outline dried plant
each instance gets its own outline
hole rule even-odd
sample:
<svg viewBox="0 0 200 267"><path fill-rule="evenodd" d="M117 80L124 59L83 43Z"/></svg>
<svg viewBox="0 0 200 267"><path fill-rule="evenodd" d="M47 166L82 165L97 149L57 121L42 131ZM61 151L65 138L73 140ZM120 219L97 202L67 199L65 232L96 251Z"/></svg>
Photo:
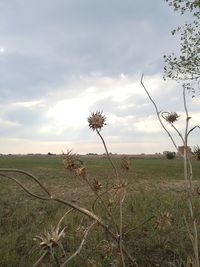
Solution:
<svg viewBox="0 0 200 267"><path fill-rule="evenodd" d="M126 170L130 170L130 164L131 166L130 161L128 157L129 156L124 156L122 159L122 163L121 164L122 168Z"/></svg>
<svg viewBox="0 0 200 267"><path fill-rule="evenodd" d="M192 221L192 225L190 227L186 220L185 220L188 232L189 237L190 237L193 248L194 255L195 267L200 267L199 256L199 249L197 225L197 221L195 217L193 201L193 191L192 187L193 171L191 162L188 153L188 137L195 129L200 128L199 124L189 129L189 123L191 118L188 111L187 107L186 96L185 92L186 88L183 86L183 102L185 113L185 130L183 134L178 130L174 124L177 120L179 116L178 116L176 112L171 113L169 112L159 112L158 108L157 106L143 82L143 74L141 80L141 84L145 91L149 99L153 105L158 119L162 127L169 137L178 153L178 147L172 135L167 128L162 120L163 118L165 122L168 122L178 135L183 145L183 154L182 154L184 165L184 179L186 184L187 194L188 207L189 211L190 219ZM167 215L165 217L166 221L168 221ZM157 221L161 224L162 220Z"/></svg>
<svg viewBox="0 0 200 267"><path fill-rule="evenodd" d="M178 120L179 116L176 112L170 112L172 113L166 112L164 112L162 113L164 118L167 122L172 123L176 122Z"/></svg>
<svg viewBox="0 0 200 267"><path fill-rule="evenodd" d="M102 116L102 112L98 111L94 112L92 112L90 116L88 118L89 127L93 130L100 130L102 129L105 124L106 126L105 120L106 122L106 118L103 114Z"/></svg>
<svg viewBox="0 0 200 267"><path fill-rule="evenodd" d="M72 153L70 149L65 155L63 152L63 164L65 168L71 172L72 172L77 176L79 176L83 178L86 176L86 169L83 163L80 159L78 159L77 155Z"/></svg>

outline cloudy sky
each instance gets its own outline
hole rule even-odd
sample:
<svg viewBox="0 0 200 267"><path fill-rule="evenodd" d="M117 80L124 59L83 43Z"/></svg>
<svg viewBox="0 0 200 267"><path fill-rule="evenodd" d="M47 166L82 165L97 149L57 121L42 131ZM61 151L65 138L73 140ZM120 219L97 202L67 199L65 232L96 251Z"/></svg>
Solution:
<svg viewBox="0 0 200 267"><path fill-rule="evenodd" d="M153 153L174 149L156 119L153 107L140 84L141 73L145 74L144 81L150 93L157 103L159 110L175 111L181 116L177 124L179 129L183 131L185 117L182 102L182 94L181 87L170 81L164 82L162 78L163 74L163 55L178 50L178 42L170 33L173 28L183 23L184 18L173 12L163 0L65 0L0 0L0 153L61 153L70 149L77 153L103 153L104 151L98 136L88 128L87 118L91 112L98 110L103 111L107 119L107 126L101 130L111 153ZM192 115L191 125L200 124L200 112L198 99L193 99L188 95L188 107ZM199 133L191 135L190 141L191 145L197 144ZM179 140L175 137L179 145Z"/></svg>

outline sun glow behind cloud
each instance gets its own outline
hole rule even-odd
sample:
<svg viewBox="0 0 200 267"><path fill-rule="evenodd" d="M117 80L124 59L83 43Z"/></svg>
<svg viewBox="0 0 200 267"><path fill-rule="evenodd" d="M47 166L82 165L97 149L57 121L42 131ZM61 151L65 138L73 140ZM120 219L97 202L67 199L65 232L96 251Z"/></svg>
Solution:
<svg viewBox="0 0 200 267"><path fill-rule="evenodd" d="M81 78L80 81L80 86L82 86L82 94L76 97L70 98L67 95L66 100L62 91L62 99L57 98L47 108L45 116L52 123L49 125L43 125L40 130L41 133L46 133L54 131L54 133L59 135L66 129L79 129L85 126L87 122L87 118L91 112L96 111L96 104L101 102L100 110L109 115L108 121L110 125L116 123L120 120L125 124L126 120L133 116L132 114L125 118L117 118L117 116L106 110L108 106L104 106L104 100L106 99L112 101L112 105L116 106L120 110L125 110L128 108L134 108L134 103L126 103L126 100L135 95L145 96L145 94L141 87L137 77L127 77L122 79L121 76L116 78L100 77L93 77L92 75L90 82L91 86L88 87L89 77ZM161 81L157 78L153 77L151 83L153 91L157 89L157 84ZM85 81L85 87L83 86ZM58 93L56 91L56 96ZM50 96L53 98L53 95Z"/></svg>

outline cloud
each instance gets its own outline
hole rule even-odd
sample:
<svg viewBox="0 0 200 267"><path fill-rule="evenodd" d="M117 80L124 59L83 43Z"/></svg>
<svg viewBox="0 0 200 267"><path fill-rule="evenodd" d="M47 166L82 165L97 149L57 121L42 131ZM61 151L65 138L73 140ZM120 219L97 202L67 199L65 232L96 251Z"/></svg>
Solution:
<svg viewBox="0 0 200 267"><path fill-rule="evenodd" d="M91 149L102 152L102 147L96 136L88 129L87 118L92 111L103 110L107 118L107 126L103 131L111 147L115 152L120 151L129 153L131 151L158 151L162 146L167 144L161 136L161 131L155 119L154 109L140 84L141 73L145 73L145 84L158 105L159 110L183 112L182 102L177 84L170 82L165 83L162 79L163 65L163 54L168 53L177 49L177 41L170 37L170 30L182 21L182 18L168 8L167 4L157 0L153 5L149 0L144 5L143 1L121 0L100 1L94 0L74 1L34 0L16 0L14 1L0 1L0 109L0 128L1 136L0 140L2 151L20 151L24 152L39 151L47 153L49 149L58 152L66 146L70 146L81 152L87 152ZM198 124L199 103L190 99L188 104L194 117L194 121ZM181 131L184 124L181 122Z"/></svg>

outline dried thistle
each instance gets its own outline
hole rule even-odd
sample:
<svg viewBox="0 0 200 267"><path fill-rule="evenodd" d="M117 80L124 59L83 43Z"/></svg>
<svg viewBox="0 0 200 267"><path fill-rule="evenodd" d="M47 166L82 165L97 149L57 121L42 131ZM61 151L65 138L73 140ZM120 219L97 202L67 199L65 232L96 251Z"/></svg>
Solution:
<svg viewBox="0 0 200 267"><path fill-rule="evenodd" d="M59 243L61 238L64 237L65 233L64 232L66 228L65 226L61 231L59 228L60 227L55 227L51 226L50 230L45 230L43 234L39 236L35 236L34 241L39 241L39 245L42 251L46 251L51 253L53 248L60 245Z"/></svg>
<svg viewBox="0 0 200 267"><path fill-rule="evenodd" d="M123 169L128 170L130 169L130 161L128 157L126 156L125 155L122 159L122 161L121 165Z"/></svg>
<svg viewBox="0 0 200 267"><path fill-rule="evenodd" d="M91 114L88 118L89 128L91 128L93 130L101 130L101 129L105 124L106 126L105 120L106 122L106 118L103 114L102 116L102 112L98 111L96 112L91 113Z"/></svg>
<svg viewBox="0 0 200 267"><path fill-rule="evenodd" d="M63 152L63 164L65 168L69 170L69 171L74 173L75 175L80 177L85 178L86 174L86 170L85 166L84 166L82 161L77 158L77 155L72 153L71 150L66 153L68 154L64 154Z"/></svg>
<svg viewBox="0 0 200 267"><path fill-rule="evenodd" d="M173 123L178 120L179 115L175 112L170 112L172 113L169 113L165 116L164 117L167 122L172 123Z"/></svg>
<svg viewBox="0 0 200 267"><path fill-rule="evenodd" d="M156 224L156 228L160 229L158 230L162 229L166 229L165 228L170 226L171 225L171 221L172 217L170 213L168 212L165 212L161 213L159 217L158 216L155 222Z"/></svg>
<svg viewBox="0 0 200 267"><path fill-rule="evenodd" d="M124 179L121 183L117 184L112 187L112 191L116 194L117 194L126 188L128 184L127 183Z"/></svg>
<svg viewBox="0 0 200 267"><path fill-rule="evenodd" d="M63 152L63 164L65 168L71 171L73 171L74 167L75 169L76 162L75 164L76 160L76 155L71 152L71 150L69 151L65 154Z"/></svg>
<svg viewBox="0 0 200 267"><path fill-rule="evenodd" d="M37 241L39 241L39 245L41 249L42 252L47 252L52 254L54 246L55 247L60 247L65 255L65 252L62 245L61 240L65 235L65 229L68 227L66 226L61 229L61 224L65 216L70 213L73 209L71 209L65 213L61 218L57 224L56 226L51 226L50 230L45 230L44 233L39 236L38 235L32 240Z"/></svg>
<svg viewBox="0 0 200 267"><path fill-rule="evenodd" d="M96 192L97 192L101 190L102 189L102 185L100 181L95 179L94 178L93 187Z"/></svg>
<svg viewBox="0 0 200 267"><path fill-rule="evenodd" d="M86 170L85 166L79 166L75 168L74 171L75 175L80 177L85 178L86 176Z"/></svg>

